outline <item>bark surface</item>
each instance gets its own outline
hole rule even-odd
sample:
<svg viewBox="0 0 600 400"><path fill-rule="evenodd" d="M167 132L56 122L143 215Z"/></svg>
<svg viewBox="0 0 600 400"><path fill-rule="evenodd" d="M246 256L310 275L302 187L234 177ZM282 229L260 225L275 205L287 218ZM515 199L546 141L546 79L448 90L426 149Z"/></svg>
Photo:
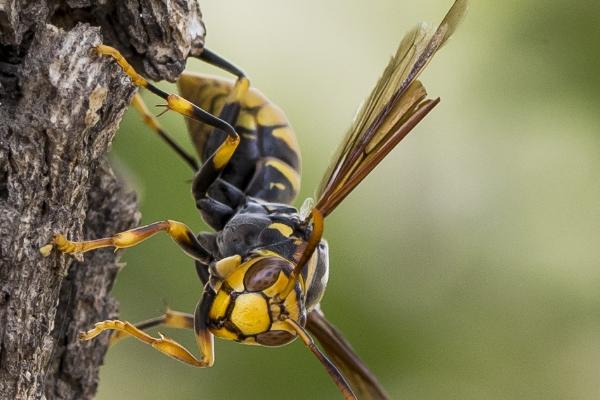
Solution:
<svg viewBox="0 0 600 400"><path fill-rule="evenodd" d="M109 249L88 253L78 259L54 252L46 259L38 251L57 231L77 240L101 237L132 227L139 221L135 198L114 175L105 157L123 114L135 90L128 79L110 59L98 57L93 50L94 45L105 43L116 47L148 78L174 80L184 68L186 57L202 52L204 29L197 0L162 1L156 0L122 1L117 2L84 0L53 1L0 0L0 399L91 399L96 392L99 368L107 348L107 334L90 342L79 342L78 333L91 327L94 322L116 317L118 303L108 294L119 268L118 255Z"/></svg>

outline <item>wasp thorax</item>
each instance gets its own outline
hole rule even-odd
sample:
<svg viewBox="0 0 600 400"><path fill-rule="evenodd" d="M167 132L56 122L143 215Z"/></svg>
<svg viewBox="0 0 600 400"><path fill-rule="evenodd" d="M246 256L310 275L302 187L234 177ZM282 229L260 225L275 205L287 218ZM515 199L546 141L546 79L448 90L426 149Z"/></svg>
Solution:
<svg viewBox="0 0 600 400"><path fill-rule="evenodd" d="M216 336L249 344L258 344L268 346L278 346L293 341L297 332L284 320L291 319L304 325L306 318L303 293L301 285L298 281L286 297L282 296L288 284L289 276L295 267L291 262L277 255L254 255L232 268L230 259L222 269L228 272L223 276L209 312L209 329Z"/></svg>

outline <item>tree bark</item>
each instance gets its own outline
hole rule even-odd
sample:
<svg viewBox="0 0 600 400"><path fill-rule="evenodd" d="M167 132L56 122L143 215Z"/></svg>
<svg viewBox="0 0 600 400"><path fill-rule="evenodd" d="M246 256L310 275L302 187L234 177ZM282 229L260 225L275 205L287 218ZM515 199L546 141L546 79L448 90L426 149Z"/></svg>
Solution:
<svg viewBox="0 0 600 400"><path fill-rule="evenodd" d="M94 45L106 43L116 47L148 78L174 80L183 70L188 55L198 55L203 48L204 29L197 0L130 0L124 1L60 0L0 0L0 399L85 399L94 397L98 381L98 371L108 345L107 335L89 342L79 342L78 333L91 327L95 322L116 317L117 302L108 294L120 266L117 254L110 250L101 250L76 258L54 252L46 259L38 251L58 232L78 240L105 236L131 227L139 221L135 198L115 176L104 157L135 89L111 59L98 57L93 50Z"/></svg>

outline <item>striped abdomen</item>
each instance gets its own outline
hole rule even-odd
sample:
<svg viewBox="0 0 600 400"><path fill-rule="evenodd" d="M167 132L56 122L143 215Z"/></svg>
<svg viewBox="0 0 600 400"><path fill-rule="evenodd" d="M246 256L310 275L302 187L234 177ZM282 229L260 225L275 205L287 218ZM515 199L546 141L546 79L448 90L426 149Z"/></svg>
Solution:
<svg viewBox="0 0 600 400"><path fill-rule="evenodd" d="M221 174L220 180L213 184L212 196L227 200L230 196L222 192L223 181L234 186L246 195L255 197L270 202L291 203L299 191L300 181L300 154L295 136L282 110L272 103L261 93L252 87L240 101L233 121L229 121L235 128L241 138L240 144L228 165ZM178 85L181 95L188 100L214 115L219 116L225 101L233 85L231 81L212 76L196 74L186 72L179 78ZM189 133L200 157L204 161L214 152L224 139L224 133L196 121L187 120ZM235 209L239 204L226 204Z"/></svg>

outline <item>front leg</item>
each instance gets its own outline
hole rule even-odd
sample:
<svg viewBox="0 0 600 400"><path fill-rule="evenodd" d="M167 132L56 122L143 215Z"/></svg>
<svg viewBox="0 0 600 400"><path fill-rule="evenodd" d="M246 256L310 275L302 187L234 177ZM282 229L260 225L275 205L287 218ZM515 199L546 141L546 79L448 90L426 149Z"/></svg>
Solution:
<svg viewBox="0 0 600 400"><path fill-rule="evenodd" d="M61 252L70 254L81 253L96 249L108 247L113 247L116 249L132 247L137 245L157 233L162 231L167 233L183 250L188 255L197 260L205 262L209 262L211 256L207 250L202 246L192 231L183 223L171 220L164 220L126 231L118 233L110 237L93 240L77 242L68 240L61 234L57 234L50 243L42 247L40 251L44 256L48 256L54 247Z"/></svg>
<svg viewBox="0 0 600 400"><path fill-rule="evenodd" d="M214 301L215 293L207 284L201 300L197 306L193 318L193 325L197 344L202 356L198 359L193 354L180 344L169 338L159 333L159 338L155 338L129 322L117 320L109 320L97 323L90 331L82 332L79 336L81 340L90 340L107 330L117 331L115 337L119 339L127 336L131 336L151 346L166 355L184 363L200 368L211 367L214 363L214 336L209 330L207 325L208 313ZM189 314L178 313L171 316L170 326L188 328L191 321ZM169 320L164 318L144 322L141 328L153 326L165 322L169 325Z"/></svg>
<svg viewBox="0 0 600 400"><path fill-rule="evenodd" d="M237 137L235 130L230 124L198 107L180 96L175 94L170 94L162 90L149 82L138 73L134 69L121 54L117 49L104 45L100 45L95 48L99 55L112 57L122 69L130 78L136 86L145 88L154 94L166 100L168 109L172 110L187 117L224 131L231 137Z"/></svg>
<svg viewBox="0 0 600 400"><path fill-rule="evenodd" d="M177 360L193 366L202 368L212 366L213 362L212 357L203 356L201 359L198 359L179 343L159 333L159 338L154 337L137 328L129 322L117 320L107 320L98 323L89 331L80 333L79 339L87 341L94 338L104 331L109 330L114 330L119 332L119 337L127 336L131 336L151 346L164 354ZM209 349L209 354L212 354L212 334L209 339L210 343L204 344L204 348Z"/></svg>

